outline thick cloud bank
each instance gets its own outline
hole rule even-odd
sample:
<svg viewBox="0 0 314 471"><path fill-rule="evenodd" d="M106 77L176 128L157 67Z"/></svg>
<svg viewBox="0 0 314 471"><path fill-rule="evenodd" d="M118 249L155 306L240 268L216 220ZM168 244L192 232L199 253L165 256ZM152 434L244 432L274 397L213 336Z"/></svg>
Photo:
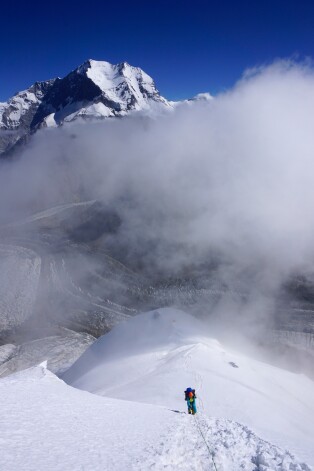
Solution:
<svg viewBox="0 0 314 471"><path fill-rule="evenodd" d="M101 200L119 214L122 223L115 237L122 246L128 246L131 257L140 259L145 268L171 274L189 273L190 267L217 264L221 278L227 281L245 278L259 291L271 292L292 272L310 270L314 256L314 131L314 71L311 65L300 65L289 62L278 63L246 73L233 89L208 102L200 102L178 106L175 111L155 120L138 116L121 120L76 124L39 132L18 162L3 165L1 172L0 193L1 215L4 220L66 202L95 199Z"/></svg>

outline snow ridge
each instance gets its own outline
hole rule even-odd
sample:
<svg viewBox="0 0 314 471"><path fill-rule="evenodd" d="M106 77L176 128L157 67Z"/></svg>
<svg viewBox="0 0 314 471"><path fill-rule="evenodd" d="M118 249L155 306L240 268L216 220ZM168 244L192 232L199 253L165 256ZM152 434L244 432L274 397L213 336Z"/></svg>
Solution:
<svg viewBox="0 0 314 471"><path fill-rule="evenodd" d="M222 471L307 471L311 471L310 467L296 459L293 455L261 439L247 427L236 422L225 419L209 417L201 413L196 418L180 410L170 410L166 407L97 396L68 386L47 370L43 364L0 380L0 405L1 409L0 424L2 432L0 444L1 464L6 471L14 471L18 469L55 471L72 470L99 471L105 469L119 471L128 469L136 471L158 470L203 471L211 470Z"/></svg>

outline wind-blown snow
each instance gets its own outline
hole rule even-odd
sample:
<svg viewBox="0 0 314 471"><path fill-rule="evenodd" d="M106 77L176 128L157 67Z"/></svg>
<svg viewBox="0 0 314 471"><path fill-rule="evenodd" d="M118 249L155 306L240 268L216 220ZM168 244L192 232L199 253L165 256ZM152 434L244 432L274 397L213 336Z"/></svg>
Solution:
<svg viewBox="0 0 314 471"><path fill-rule="evenodd" d="M305 376L292 373L245 356L230 350L211 337L205 325L183 312L172 309L163 309L138 316L125 323L119 325L92 345L65 375L65 380L71 385L101 395L160 405L180 410L185 409L182 393L187 386L195 387L199 396L199 409L204 414L238 422L254 431L263 438L283 448L287 448L307 462L314 464L313 438L314 434L314 382Z"/></svg>

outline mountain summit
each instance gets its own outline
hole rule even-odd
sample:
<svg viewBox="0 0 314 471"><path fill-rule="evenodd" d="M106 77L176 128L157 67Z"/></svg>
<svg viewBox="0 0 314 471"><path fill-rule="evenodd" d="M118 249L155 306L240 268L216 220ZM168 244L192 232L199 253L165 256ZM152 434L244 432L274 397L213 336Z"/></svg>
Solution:
<svg viewBox="0 0 314 471"><path fill-rule="evenodd" d="M25 91L19 92L6 102L0 104L0 130L9 132L3 132L0 141L0 154L7 151L22 139L42 127L56 126L80 118L104 118L120 116L124 116L133 111L141 111L150 109L157 106L170 107L170 103L160 95L152 78L141 69L124 62L114 65L104 61L88 60L63 78L58 78L42 82L37 82Z"/></svg>

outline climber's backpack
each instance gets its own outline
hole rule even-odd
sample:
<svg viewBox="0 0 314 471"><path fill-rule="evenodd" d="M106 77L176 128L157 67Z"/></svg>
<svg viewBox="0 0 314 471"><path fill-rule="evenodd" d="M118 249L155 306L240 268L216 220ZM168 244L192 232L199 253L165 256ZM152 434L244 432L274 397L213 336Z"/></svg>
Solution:
<svg viewBox="0 0 314 471"><path fill-rule="evenodd" d="M193 401L195 397L195 389L189 388L188 387L185 391L185 399L186 401L190 400L191 402L191 398Z"/></svg>

